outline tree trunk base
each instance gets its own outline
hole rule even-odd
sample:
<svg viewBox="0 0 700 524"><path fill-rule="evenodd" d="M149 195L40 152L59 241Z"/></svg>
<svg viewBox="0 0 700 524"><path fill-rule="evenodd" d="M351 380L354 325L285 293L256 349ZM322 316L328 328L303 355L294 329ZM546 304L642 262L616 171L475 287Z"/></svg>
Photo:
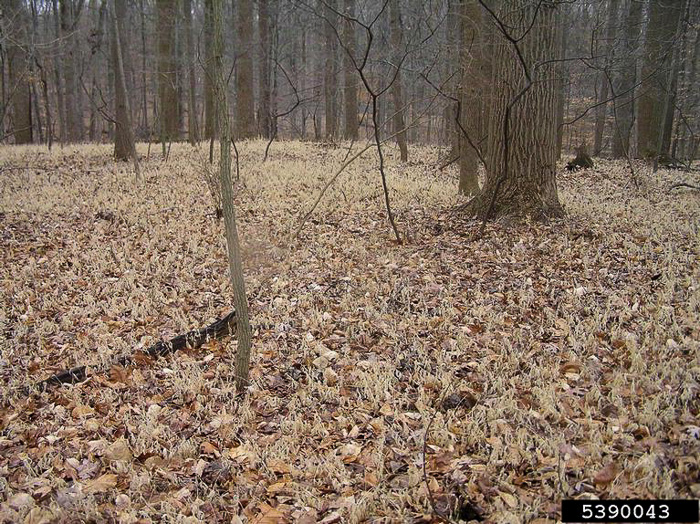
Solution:
<svg viewBox="0 0 700 524"><path fill-rule="evenodd" d="M481 220L495 220L513 221L530 220L540 222L547 222L552 219L562 218L566 215L564 210L555 194L548 197L538 194L523 194L526 192L514 193L501 190L494 200L494 190L486 188L463 206L462 211Z"/></svg>

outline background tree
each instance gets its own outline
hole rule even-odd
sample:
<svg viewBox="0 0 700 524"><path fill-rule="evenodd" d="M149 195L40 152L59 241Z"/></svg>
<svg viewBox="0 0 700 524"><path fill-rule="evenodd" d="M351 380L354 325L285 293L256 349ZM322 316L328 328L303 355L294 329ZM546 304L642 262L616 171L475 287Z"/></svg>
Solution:
<svg viewBox="0 0 700 524"><path fill-rule="evenodd" d="M123 46L123 40L120 35L123 30L123 22L126 18L126 0L113 0L111 17L112 21L111 27L112 31L112 57L115 98L115 142L114 155L117 160L127 160L132 157L135 165L137 178L140 178L135 147L135 139L132 124L129 94L126 87Z"/></svg>
<svg viewBox="0 0 700 524"><path fill-rule="evenodd" d="M270 138L272 134L271 81L272 70L271 65L272 38L271 31L271 18L269 0L258 0L258 33L259 45L258 74L259 78L258 87L258 114L257 118L259 129L259 135L265 138Z"/></svg>
<svg viewBox="0 0 700 524"><path fill-rule="evenodd" d="M12 133L16 144L25 144L32 143L33 139L31 92L30 70L28 66L27 39L27 28L28 18L25 5L21 0L9 0L7 6L7 14L12 23L4 29L10 34L8 50L9 78L10 97L12 101L13 119Z"/></svg>
<svg viewBox="0 0 700 524"><path fill-rule="evenodd" d="M176 4L170 0L156 0L158 51L158 97L160 124L160 135L163 142L179 139L178 118L177 69L174 53L175 27Z"/></svg>
<svg viewBox="0 0 700 524"><path fill-rule="evenodd" d="M343 57L344 87L343 91L344 95L344 138L351 140L357 140L359 126L358 117L358 97L357 80L350 56L354 56L356 52L356 36L355 25L349 18L355 18L355 0L344 0L344 14L348 17L343 19L342 24L343 29L342 34L343 41L347 47L347 52Z"/></svg>
<svg viewBox="0 0 700 524"><path fill-rule="evenodd" d="M236 3L236 37L237 49L235 69L236 100L235 123L236 137L241 138L248 138L256 136L256 130L254 106L253 71L253 17L252 0L242 0Z"/></svg>
<svg viewBox="0 0 700 524"><path fill-rule="evenodd" d="M228 111L226 79L223 67L223 0L212 0L213 43L212 66L219 129L220 147L220 157L219 164L223 211L227 241L230 277L233 289L237 325L236 332L238 343L235 364L235 382L240 392L248 384L252 334L249 322L248 307L243 274L240 245L237 228L233 191L233 181L231 176L230 129Z"/></svg>
<svg viewBox="0 0 700 524"><path fill-rule="evenodd" d="M337 8L337 4L336 0L329 0L324 4L327 5L326 16L329 22L324 27L325 64L324 75L325 127L325 137L329 140L334 140L337 134L338 128L338 103L337 94L338 90L337 75L337 54L338 45L336 35L334 29L337 25L337 18L334 12Z"/></svg>
<svg viewBox="0 0 700 524"><path fill-rule="evenodd" d="M214 77L212 69L213 65L214 32L213 23L213 0L204 0L204 26L203 30L204 36L204 61L203 65L204 73L204 94L205 116L205 122L204 139L210 139L216 136L218 124L216 120L216 102L214 96Z"/></svg>
<svg viewBox="0 0 700 524"><path fill-rule="evenodd" d="M610 73L615 53L619 47L616 42L617 22L620 0L608 0L607 5L607 20L605 28L605 37L600 50L600 54L604 57L603 62L597 76L597 105L595 113L595 124L593 154L599 155L603 147L603 136L606 122L609 94L609 85Z"/></svg>
<svg viewBox="0 0 700 524"><path fill-rule="evenodd" d="M644 81L639 101L639 116L637 149L640 155L650 157L655 156L661 135L669 136L668 143L662 144L662 152L668 152L670 141L670 128L672 123L662 121L663 116L664 98L674 96L666 88L668 75L672 73L671 66L673 48L683 8L683 2L679 1L659 0L650 0L649 4L648 19L642 70L642 77Z"/></svg>
<svg viewBox="0 0 700 524"><path fill-rule="evenodd" d="M466 195L476 194L479 190L478 171L481 144L483 144L487 133L486 96L486 86L488 81L487 62L484 56L485 36L485 23L482 17L482 9L477 0L463 0L461 18L461 41L460 57L462 69L461 73L459 115L460 121L459 130L459 193Z"/></svg>
<svg viewBox="0 0 700 524"><path fill-rule="evenodd" d="M617 158L635 156L635 152L631 150L633 129L635 121L635 111L637 103L635 86L638 80L638 51L642 34L642 1L636 0L628 0L623 8L621 19L625 21L624 27L620 30L618 49L618 61L619 65L613 73L613 85L615 98L613 102L615 110L615 120L612 147L612 157Z"/></svg>
<svg viewBox="0 0 700 524"><path fill-rule="evenodd" d="M188 85L188 102L187 106L188 124L188 139L191 144L195 144L199 139L199 128L197 114L196 93L197 95L196 86L197 79L195 71L195 42L192 15L192 0L183 0L184 28L187 53L186 52Z"/></svg>
<svg viewBox="0 0 700 524"><path fill-rule="evenodd" d="M401 68L402 58L405 53L402 48L402 36L403 31L400 8L398 0L390 0L388 5L390 21L391 42L394 53L393 60L393 66L398 68L392 83L391 88L393 107L393 131L396 135L397 142L400 150L400 159L405 163L408 159L407 135L405 127L404 103Z"/></svg>

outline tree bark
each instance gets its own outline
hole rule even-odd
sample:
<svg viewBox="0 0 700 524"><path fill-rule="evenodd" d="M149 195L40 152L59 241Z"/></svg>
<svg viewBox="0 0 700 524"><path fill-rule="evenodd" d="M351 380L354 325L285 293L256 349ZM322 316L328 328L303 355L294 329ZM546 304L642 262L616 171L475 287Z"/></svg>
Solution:
<svg viewBox="0 0 700 524"><path fill-rule="evenodd" d="M191 0L183 0L184 22L184 28L186 40L187 56L188 84L188 141L193 145L199 141L199 129L197 116L196 95L195 56L195 48L193 31L192 12L192 4Z"/></svg>
<svg viewBox="0 0 700 524"><path fill-rule="evenodd" d="M628 156L636 156L631 147L634 143L632 139L635 117L635 110L637 105L636 98L637 69L642 18L642 1L629 0L626 7L624 19L626 22L619 53L620 69L613 76L613 84L616 98L613 102L617 116L613 135L612 154L613 158L623 158Z"/></svg>
<svg viewBox="0 0 700 524"><path fill-rule="evenodd" d="M398 0L389 0L389 10L391 41L394 55L393 59L394 67L399 68L396 72L391 89L393 105L393 130L397 135L397 141L400 151L400 158L402 162L408 161L407 134L405 129L404 106L401 66L401 62L403 58L401 46L403 29L402 26L400 8Z"/></svg>
<svg viewBox="0 0 700 524"><path fill-rule="evenodd" d="M237 31L236 38L237 46L235 83L236 89L236 117L235 121L236 137L241 138L250 138L256 136L256 130L253 92L253 71L252 54L253 50L250 46L253 41L253 17L252 0L240 0L236 5L236 21Z"/></svg>
<svg viewBox="0 0 700 524"><path fill-rule="evenodd" d="M512 0L498 16L503 23L502 30L517 42L508 41L501 35L494 57L495 71L493 86L494 95L488 140L487 175L486 185L468 209L484 220L502 217L530 217L537 220L560 216L563 212L558 196L556 182L556 82L554 72L559 54L559 8L555 5L543 5L539 10L530 0ZM535 70L534 64L543 64Z"/></svg>
<svg viewBox="0 0 700 524"><path fill-rule="evenodd" d="M77 27L82 10L82 2L75 4L73 0L60 0L61 25L63 38L64 51L62 56L65 90L66 120L67 142L72 143L83 141L83 128L82 113L79 109L77 97L80 90L78 82L78 44L76 36Z"/></svg>
<svg viewBox="0 0 700 524"><path fill-rule="evenodd" d="M218 118L221 153L219 163L223 210L228 250L229 268L234 297L236 313L238 346L235 363L235 382L239 391L243 391L249 381L249 367L252 339L238 233L237 229L231 172L230 135L230 128L226 95L226 85L223 69L223 0L212 0L213 8L214 45L212 69Z"/></svg>
<svg viewBox="0 0 700 524"><path fill-rule="evenodd" d="M269 4L268 0L258 0L258 24L259 46L260 57L258 62L259 82L259 92L258 96L259 106L257 119L259 127L259 134L266 139L272 137L272 127L271 118L272 114L271 103L271 62L270 58L271 54L271 19L269 11Z"/></svg>
<svg viewBox="0 0 700 524"><path fill-rule="evenodd" d="M343 57L344 83L344 138L348 140L356 140L358 137L359 126L358 117L358 96L357 79L355 75L355 69L348 53L350 53L354 56L356 52L356 37L355 26L353 22L347 20L343 20L342 36L346 52ZM344 11L347 16L351 17L355 16L355 0L344 0Z"/></svg>
<svg viewBox="0 0 700 524"><path fill-rule="evenodd" d="M212 69L213 61L213 0L204 0L204 77L205 123L204 138L208 140L216 136L217 131L216 110L214 95L214 81Z"/></svg>
<svg viewBox="0 0 700 524"><path fill-rule="evenodd" d="M138 179L140 177L137 160L135 153L135 142L132 124L129 96L126 87L123 59L123 43L121 37L122 25L126 18L126 0L113 0L112 23L112 60L114 72L115 110L116 121L114 157L118 160L134 159Z"/></svg>
<svg viewBox="0 0 700 524"><path fill-rule="evenodd" d="M655 157L660 136L667 127L662 121L663 117L664 97L667 96L666 89L675 37L682 10L682 2L669 2L662 0L650 0L644 61L642 69L642 78L646 79L642 88L643 90L639 100L638 142L637 151L642 157ZM662 153L668 153L668 147L663 143Z"/></svg>
<svg viewBox="0 0 700 524"><path fill-rule="evenodd" d="M163 141L179 140L178 117L177 70L174 53L175 27L175 3L171 0L156 0L158 55L157 59L158 79L158 97L160 120L160 134Z"/></svg>
<svg viewBox="0 0 700 524"><path fill-rule="evenodd" d="M324 28L325 44L324 92L325 110L325 136L327 140L333 140L336 138L338 129L337 72L337 40L331 24L336 24L336 17L330 9L326 9L327 21ZM335 9L337 6L337 0L328 0L328 5Z"/></svg>
<svg viewBox="0 0 700 524"><path fill-rule="evenodd" d="M13 132L15 144L30 144L33 140L32 117L31 90L29 63L29 56L26 51L27 39L27 30L28 20L24 5L20 0L10 0L8 6L9 16L13 17L13 25L14 31L8 49L9 75L10 91L12 95L13 123Z"/></svg>
<svg viewBox="0 0 700 524"><path fill-rule="evenodd" d="M476 0L464 0L462 6L461 48L460 53L462 69L460 96L459 165L460 169L459 186L459 193L465 195L473 195L479 191L478 174L479 152L474 148L485 139L487 123L485 119L484 108L484 100L487 77L485 73L486 62L483 49L484 43L482 9Z"/></svg>
<svg viewBox="0 0 700 524"><path fill-rule="evenodd" d="M610 69L614 62L614 54L617 49L614 41L617 28L617 14L619 6L619 0L608 0L607 9L607 20L604 47L605 61L603 65L603 71L599 71L597 76L598 94L595 123L593 155L596 156L600 154L603 147L603 138L604 134L608 103L606 102L609 97L609 83L608 76L611 72Z"/></svg>
<svg viewBox="0 0 700 524"><path fill-rule="evenodd" d="M561 159L563 148L564 122L564 117L567 94L567 88L569 76L569 67L566 61L561 61L557 68L557 136L556 141L557 159ZM562 12L560 18L562 27L560 31L560 48L559 52L562 59L566 59L567 51L569 27L568 29L569 6L565 4L561 6Z"/></svg>

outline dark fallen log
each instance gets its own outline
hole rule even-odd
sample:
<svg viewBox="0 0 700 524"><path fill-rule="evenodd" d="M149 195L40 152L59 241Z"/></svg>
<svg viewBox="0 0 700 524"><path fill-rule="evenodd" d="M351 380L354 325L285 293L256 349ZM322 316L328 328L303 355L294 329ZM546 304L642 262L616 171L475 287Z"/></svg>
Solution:
<svg viewBox="0 0 700 524"><path fill-rule="evenodd" d="M668 188L668 192L669 192L674 189L684 187L696 190L700 190L700 186L692 185L694 184L684 183L677 183Z"/></svg>
<svg viewBox="0 0 700 524"><path fill-rule="evenodd" d="M186 348L195 349L200 347L205 343L211 340L224 338L235 333L236 325L235 320L236 314L235 310L206 327L193 330L185 334L177 336L167 341L160 341L144 350L137 351L136 354L141 353L152 358L157 358ZM65 370L37 383L34 387L25 388L27 395L33 388L43 392L50 387L65 384L77 384L87 379L86 366L79 366L69 370ZM115 363L124 366L132 364L134 360L134 355L120 357Z"/></svg>

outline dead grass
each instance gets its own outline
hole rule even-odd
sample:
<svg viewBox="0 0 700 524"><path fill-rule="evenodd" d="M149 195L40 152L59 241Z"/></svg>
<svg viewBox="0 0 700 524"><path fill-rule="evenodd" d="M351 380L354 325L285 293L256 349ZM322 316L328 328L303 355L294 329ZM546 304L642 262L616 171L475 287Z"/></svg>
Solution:
<svg viewBox="0 0 700 524"><path fill-rule="evenodd" d="M23 398L20 388L78 363L106 367L118 356L206 324L228 312L231 306L222 225L212 217L211 197L201 174L203 153L176 144L167 163L152 155L143 165L146 185L136 186L129 165L112 163L108 146L65 147L50 154L36 146L0 148L0 165L27 168L0 172L0 233L3 245L0 296L0 375L3 379L0 445L0 488L3 520L113 521L234 522L403 522L436 520L435 513L479 511L487 522L544 522L558 519L561 498L698 498L700 343L698 192L666 189L685 175L639 167L640 188L633 187L623 164L601 161L593 172L561 175L559 192L569 214L566 222L516 227L490 225L481 241L470 239L478 225L447 210L457 201L455 173L438 173L438 150L414 147L409 165L390 155L391 196L400 227L413 241L396 246L386 220L373 152L351 166L326 196L298 240L290 239L298 220L345 156L345 150L298 142L274 144L271 159L262 165L263 142L240 144L242 175L237 199L254 327L253 384L245 401L237 400L231 378L235 343L210 345L94 378L85 383Z"/></svg>

